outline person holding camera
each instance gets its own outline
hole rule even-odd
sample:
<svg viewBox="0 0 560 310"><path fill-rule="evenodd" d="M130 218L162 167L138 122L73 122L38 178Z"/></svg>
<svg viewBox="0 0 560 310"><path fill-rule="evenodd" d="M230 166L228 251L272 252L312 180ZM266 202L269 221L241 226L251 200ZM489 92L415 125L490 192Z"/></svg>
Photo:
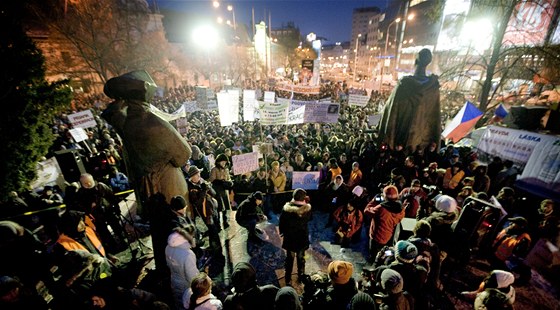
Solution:
<svg viewBox="0 0 560 310"><path fill-rule="evenodd" d="M402 220L405 215L405 211L399 199L398 190L394 185L390 185L383 188L383 194L380 199L374 199L368 203L364 212L365 215L371 219L369 230L369 256L369 262L373 263L378 252L391 241L393 235L396 227Z"/></svg>
<svg viewBox="0 0 560 310"><path fill-rule="evenodd" d="M223 228L225 229L229 227L228 221L228 217L227 212L231 210L230 194L229 192L233 187L233 183L228 169L229 161L227 155L222 153L217 156L215 162L215 167L211 168L210 175L208 181L212 183L213 187L216 192L216 199L218 203L218 207L217 208L222 217L223 223Z"/></svg>
<svg viewBox="0 0 560 310"><path fill-rule="evenodd" d="M421 184L420 180L415 179L411 181L411 186L406 188L401 191L400 195L403 207L405 210L405 217L410 218L414 218L416 217L421 204L427 199L427 195L424 191Z"/></svg>

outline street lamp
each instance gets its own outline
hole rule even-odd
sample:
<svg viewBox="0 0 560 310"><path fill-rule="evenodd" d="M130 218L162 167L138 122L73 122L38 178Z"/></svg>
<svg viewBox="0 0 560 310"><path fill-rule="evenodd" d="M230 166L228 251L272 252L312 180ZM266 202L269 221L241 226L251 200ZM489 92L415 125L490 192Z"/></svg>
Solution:
<svg viewBox="0 0 560 310"><path fill-rule="evenodd" d="M236 30L236 24L235 13L234 9L232 5L228 5L227 8L227 10L232 12L233 26L235 32Z"/></svg>
<svg viewBox="0 0 560 310"><path fill-rule="evenodd" d="M380 86L380 90L379 90L381 93L382 87L383 79L385 63L385 59L387 59L387 53L389 37L389 30L391 26L395 23L398 25L395 28L395 34L397 31L399 21L400 23L401 18L397 18L388 25L386 32L386 39L384 53L384 57L381 68Z"/></svg>
<svg viewBox="0 0 560 310"><path fill-rule="evenodd" d="M359 41L359 37L360 39L362 35L361 33L357 35L356 42L355 52L354 67L354 81L357 81L357 59L358 53Z"/></svg>

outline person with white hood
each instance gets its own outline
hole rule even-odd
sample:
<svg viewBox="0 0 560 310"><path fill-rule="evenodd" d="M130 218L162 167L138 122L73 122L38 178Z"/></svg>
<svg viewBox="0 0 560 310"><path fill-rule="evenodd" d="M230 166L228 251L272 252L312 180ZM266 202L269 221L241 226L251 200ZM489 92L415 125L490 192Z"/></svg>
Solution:
<svg viewBox="0 0 560 310"><path fill-rule="evenodd" d="M197 261L196 255L192 250L195 245L195 241L193 236L195 229L193 225L189 225L184 228L175 228L168 238L168 244L165 250L167 264L170 270L170 283L176 309L183 309L182 297L184 293L191 285L191 281L199 272L196 261Z"/></svg>
<svg viewBox="0 0 560 310"><path fill-rule="evenodd" d="M507 302L511 305L513 305L515 301L515 296L516 296L514 287L512 286L515 280L515 276L511 273L507 271L499 270L493 270L480 284L478 289L474 291L466 291L461 293L465 298L473 301L479 296L487 289L496 289L501 292L507 296Z"/></svg>

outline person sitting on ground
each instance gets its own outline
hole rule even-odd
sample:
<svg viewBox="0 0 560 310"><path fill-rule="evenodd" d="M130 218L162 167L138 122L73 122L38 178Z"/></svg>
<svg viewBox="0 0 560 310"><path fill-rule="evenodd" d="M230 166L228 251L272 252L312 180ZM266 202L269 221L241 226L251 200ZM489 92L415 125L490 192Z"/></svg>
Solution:
<svg viewBox="0 0 560 310"><path fill-rule="evenodd" d="M82 250L105 257L114 263L118 263L118 258L106 252L106 251L100 239L94 230L85 224L85 213L83 212L71 210L67 210L60 218L58 227L60 232L57 242L58 245L65 249L65 251Z"/></svg>
<svg viewBox="0 0 560 310"><path fill-rule="evenodd" d="M478 294L475 300L474 305L474 309L479 310L512 310L513 306L509 303L508 298L505 294L500 291L496 289L489 288Z"/></svg>
<svg viewBox="0 0 560 310"><path fill-rule="evenodd" d="M212 292L212 287L213 281L205 272L201 272L192 279L191 286L185 292L183 296L183 303L184 309L195 310L195 309L202 310L221 310L223 307L222 303Z"/></svg>
<svg viewBox="0 0 560 310"><path fill-rule="evenodd" d="M117 193L120 192L125 191L130 189L130 186L129 181L127 177L124 173L120 172L116 166L113 166L111 169L110 177L109 181L113 191Z"/></svg>
<svg viewBox="0 0 560 310"><path fill-rule="evenodd" d="M363 220L363 214L361 210L356 207L357 201L351 199L345 206L341 206L335 211L333 216L336 223L337 229L335 235L335 243L341 244L342 247L348 247L351 241L356 239L360 236Z"/></svg>
<svg viewBox="0 0 560 310"><path fill-rule="evenodd" d="M331 285L327 291L328 298L327 299L327 309L346 309L352 298L358 292L357 283L353 276L354 267L352 263L340 260L335 260L330 263L327 268L327 272L331 281Z"/></svg>
<svg viewBox="0 0 560 310"><path fill-rule="evenodd" d="M467 291L461 292L462 296L472 301L473 301L483 292L487 289L496 289L505 294L510 305L513 305L515 301L515 290L513 286L512 286L515 280L515 276L511 273L507 271L499 270L493 270L480 284L477 290L473 291Z"/></svg>
<svg viewBox="0 0 560 310"><path fill-rule="evenodd" d="M238 224L248 230L249 234L249 238L253 238L258 235L255 229L257 223L268 220L264 213L262 206L264 198L262 193L260 191L256 191L248 196L245 200L241 202L236 213L235 217Z"/></svg>
<svg viewBox="0 0 560 310"><path fill-rule="evenodd" d="M235 266L231 275L231 280L233 287L233 293L228 295L225 299L223 306L223 310L250 309L261 309L265 305L269 306L274 305L277 293L280 289L273 285L258 286L256 280L256 272L253 266L247 262L238 262Z"/></svg>
<svg viewBox="0 0 560 310"><path fill-rule="evenodd" d="M523 217L515 217L513 218L507 218L510 224L497 235L492 246L494 252L490 260L491 264L495 269L508 270L519 274L518 284L525 284L531 279L531 268L525 264L524 259L530 249L531 243L531 238L527 231L528 221Z"/></svg>

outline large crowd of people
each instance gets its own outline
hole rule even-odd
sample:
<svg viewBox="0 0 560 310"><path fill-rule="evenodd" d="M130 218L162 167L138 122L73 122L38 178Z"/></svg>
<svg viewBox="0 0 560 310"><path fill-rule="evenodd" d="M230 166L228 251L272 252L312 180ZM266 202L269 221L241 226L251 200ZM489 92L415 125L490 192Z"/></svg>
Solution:
<svg viewBox="0 0 560 310"><path fill-rule="evenodd" d="M167 293L161 294L140 289L131 280L129 265L120 261L116 254L129 248L131 238L118 207L122 194L132 188L127 179L127 165L121 137L104 121L96 116L97 127L87 129L88 139L77 144L68 130L73 128L64 114L59 117L52 129L56 138L49 155L61 150L76 150L86 168L79 181L11 194L9 203L1 208L0 236L2 259L0 263L0 304L2 309L35 308L150 309L254 309L269 306L279 309L374 309L438 309L436 295L445 290L443 280L453 267L466 263L471 252L478 249L491 264L493 270L477 289L461 294L478 306L483 305L488 309L511 309L515 299L515 286L528 282L531 269L522 261L537 239L544 238L556 243L559 222L557 205L551 200L543 200L540 207L527 206L513 186L518 172L512 162L495 157L490 163L482 163L471 149L435 141L427 146L396 146L393 150L377 139L375 127L369 125L367 116L381 111L387 95L373 91L367 107L351 107L345 101L349 93L364 93L341 83L324 83L318 95L295 94L294 99L313 100L328 98L341 104L338 123L265 126L255 122L240 122L222 128L216 111L198 111L187 115L183 136L192 149L192 156L182 169L189 191L188 197L176 196L168 203L156 195L139 210L139 222L147 212L154 246L160 247L155 263L159 271L157 275ZM225 296L212 291L214 278L223 266L215 263L211 269L201 259L211 255L215 262L224 262L218 233L235 220L256 240L261 233L256 224L273 217L279 218L279 229L286 252L286 286L279 288L279 283L257 286L255 268L248 263L237 263L231 275L233 291ZM329 213L325 228L332 229L332 242L351 248L361 238L368 238L369 248L363 279L355 279L353 262L335 260L322 272L306 274L305 252L313 240L308 240L308 223L313 212ZM249 152L253 145L269 142L273 151L259 161L259 170L232 176L232 156ZM165 97L158 97L151 103L164 112L175 112L183 102L196 100L195 87L185 86L166 90ZM292 189L292 176L295 171L319 171L320 178L317 190ZM89 108L98 116L105 106L102 95L76 98L73 112ZM499 230L473 231L474 223L464 214L481 207L486 220ZM275 89L263 83L247 82L257 89L257 97ZM496 215L493 196L507 213L505 218ZM303 295L293 289L295 282L304 284ZM291 93L276 91L278 97L292 97ZM298 279L290 278L295 267ZM164 207L156 210L149 203ZM230 214L237 209L235 219Z"/></svg>

